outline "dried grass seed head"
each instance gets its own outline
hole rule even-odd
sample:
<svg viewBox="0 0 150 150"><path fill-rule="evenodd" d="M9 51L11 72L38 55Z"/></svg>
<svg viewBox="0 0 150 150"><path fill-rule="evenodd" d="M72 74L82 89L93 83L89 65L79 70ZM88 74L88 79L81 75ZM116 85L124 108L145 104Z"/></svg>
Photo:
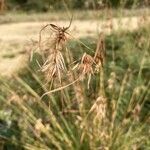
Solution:
<svg viewBox="0 0 150 150"><path fill-rule="evenodd" d="M93 70L92 66L94 63L94 62L93 58L89 55L85 53L84 53L81 60L81 64L79 66L79 70L81 71L82 75L85 75L88 74L86 75L93 74Z"/></svg>
<svg viewBox="0 0 150 150"><path fill-rule="evenodd" d="M58 78L61 83L62 72L67 70L65 64L65 62L63 56L60 51L62 50L65 43L67 39L66 34L69 34L66 31L68 30L71 24L71 21L68 27L62 27L62 28L57 26L53 24L48 24L41 29L39 39L39 46L41 49L41 35L43 30L49 26L50 26L52 31L53 31L54 35L52 39L50 37L47 41L48 46L49 44L48 51L47 55L48 54L47 58L45 62L41 68L42 72L44 72L46 76L46 80L49 81L51 81L53 78L58 77Z"/></svg>
<svg viewBox="0 0 150 150"><path fill-rule="evenodd" d="M103 68L106 53L105 46L104 36L102 32L99 37L99 39L97 44L96 51L94 56L94 60L96 64L96 71L99 71L99 69L102 65Z"/></svg>
<svg viewBox="0 0 150 150"><path fill-rule="evenodd" d="M54 52L48 56L47 60L46 61L43 65L41 69L42 69L42 72L44 72L46 77L47 82L48 81L51 81L53 78L58 77L58 78L61 83L62 73L65 72L67 70L65 64L65 62L63 56L60 51L56 51Z"/></svg>
<svg viewBox="0 0 150 150"><path fill-rule="evenodd" d="M106 109L107 105L106 98L103 96L99 96L96 100L96 101L91 108L89 112L92 113L90 112L95 112L96 114L95 119L99 119L101 122L106 116Z"/></svg>
<svg viewBox="0 0 150 150"><path fill-rule="evenodd" d="M79 76L82 81L84 79L87 74L88 77L88 88L89 90L89 86L91 79L91 75L94 73L93 68L94 61L93 57L92 57L89 55L85 53L84 53L81 59L81 63L80 64L76 64L73 68L73 70L77 68L79 71Z"/></svg>
<svg viewBox="0 0 150 150"><path fill-rule="evenodd" d="M60 50L62 50L67 40L67 36L66 35L67 33L64 27L63 28L55 26L56 25L51 24L51 25L55 30L55 36L54 41L55 45L55 49Z"/></svg>
<svg viewBox="0 0 150 150"><path fill-rule="evenodd" d="M72 22L73 16L72 17L68 26L66 27L59 27L53 24L50 24L50 25L54 30L56 34L55 40L57 48L56 46L56 49L60 50L59 49L61 46L61 49L67 40L67 35L68 35L70 34L66 31L70 28Z"/></svg>
<svg viewBox="0 0 150 150"><path fill-rule="evenodd" d="M43 29L44 31L49 25L52 32L53 37L51 36L49 37L52 37L48 39L47 42L48 45L52 45L48 48L53 48L58 50L62 50L64 45L65 45L66 39L67 41L67 33L68 35L70 34L66 31L70 28L72 21L72 17L70 23L68 27L60 27L53 24L48 24L43 27L40 31L39 36L39 46L41 50L42 33Z"/></svg>

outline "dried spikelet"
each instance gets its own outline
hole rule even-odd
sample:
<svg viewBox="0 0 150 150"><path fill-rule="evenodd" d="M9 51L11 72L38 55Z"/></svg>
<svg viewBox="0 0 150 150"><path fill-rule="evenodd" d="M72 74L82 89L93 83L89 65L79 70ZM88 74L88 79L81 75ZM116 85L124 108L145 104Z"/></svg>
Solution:
<svg viewBox="0 0 150 150"><path fill-rule="evenodd" d="M60 51L56 51L54 52L50 55L48 57L46 61L43 65L41 69L45 74L47 81L49 81L53 78L58 77L58 78L61 84L61 77L63 72L67 70L65 64L64 59Z"/></svg>
<svg viewBox="0 0 150 150"><path fill-rule="evenodd" d="M93 58L89 55L85 53L84 53L81 60L81 65L80 63L79 69L81 72L83 76L87 74L93 74L93 70L92 66L94 62Z"/></svg>
<svg viewBox="0 0 150 150"><path fill-rule="evenodd" d="M97 119L101 121L103 121L105 119L106 115L106 106L107 108L106 98L102 96L98 97L96 101L91 108L89 112L89 113L94 112L96 113L95 120Z"/></svg>
<svg viewBox="0 0 150 150"><path fill-rule="evenodd" d="M45 127L42 122L42 119L41 118L36 120L34 128L35 128L35 133L39 138L41 134L45 128Z"/></svg>
<svg viewBox="0 0 150 150"><path fill-rule="evenodd" d="M103 36L102 32L99 37L99 39L97 45L96 51L94 57L94 61L96 64L96 69L94 70L99 71L100 67L102 66L103 68L106 53L105 50L105 49L104 34Z"/></svg>
<svg viewBox="0 0 150 150"><path fill-rule="evenodd" d="M62 50L64 45L65 45L65 43L67 40L67 36L64 30L64 28L59 28L56 33L55 37L56 49L58 50Z"/></svg>
<svg viewBox="0 0 150 150"><path fill-rule="evenodd" d="M89 55L85 53L84 53L81 60L81 63L76 65L74 68L76 68L77 67L79 71L81 81L82 80L84 79L87 74L88 77L88 87L89 89L89 84L91 79L91 75L94 73L93 69L94 59Z"/></svg>
<svg viewBox="0 0 150 150"><path fill-rule="evenodd" d="M48 27L48 26L52 27L50 29L52 30L52 34L50 36L46 41L46 42L50 47L48 48L52 48L58 50L62 50L64 45L65 45L65 43L67 40L67 34L70 34L66 31L70 28L72 22L72 18L73 18L72 16L70 23L68 27L60 27L53 24L48 24L43 27L40 31L39 36L39 45L40 49L42 49L41 45L42 37L42 31Z"/></svg>

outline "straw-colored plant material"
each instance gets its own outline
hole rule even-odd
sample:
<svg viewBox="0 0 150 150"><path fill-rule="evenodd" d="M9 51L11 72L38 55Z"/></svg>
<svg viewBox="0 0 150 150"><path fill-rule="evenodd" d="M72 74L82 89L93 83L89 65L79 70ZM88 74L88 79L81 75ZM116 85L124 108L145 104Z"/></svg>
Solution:
<svg viewBox="0 0 150 150"><path fill-rule="evenodd" d="M97 98L96 101L91 108L89 112L90 113L95 112L96 114L95 118L93 119L95 120L99 119L97 120L102 121L106 119L106 115L107 105L107 99L105 97L101 96Z"/></svg>
<svg viewBox="0 0 150 150"><path fill-rule="evenodd" d="M94 61L93 57L85 53L84 53L81 59L81 63L79 64L78 62L78 64L74 66L73 70L77 68L79 71L79 75L81 80L83 80L87 75L88 77L88 89L89 87L90 82L91 78L91 75L94 74L93 68L94 62Z"/></svg>
<svg viewBox="0 0 150 150"><path fill-rule="evenodd" d="M103 67L105 59L106 54L105 45L104 36L102 32L99 36L99 38L97 44L96 51L94 56L94 60L96 64L96 71L100 71L99 70L101 66Z"/></svg>
<svg viewBox="0 0 150 150"><path fill-rule="evenodd" d="M41 69L43 73L44 71L46 78L47 81L50 81L56 77L58 77L58 78L61 84L62 73L66 72L67 69L66 68L64 59L60 51L56 51L54 52L50 55L48 57L46 61L43 65Z"/></svg>
<svg viewBox="0 0 150 150"><path fill-rule="evenodd" d="M48 47L47 48L46 59L42 67L41 68L42 72L44 72L46 79L48 82L53 80L56 77L58 77L60 83L61 83L62 73L67 70L65 65L65 61L64 59L61 51L62 51L67 40L67 38L66 34L68 34L67 30L68 30L71 24L71 21L68 27L59 27L53 24L48 24L41 29L39 35L39 46L40 50L44 50L42 48L42 31L48 27L49 25L52 32L53 36L47 39L46 38L46 43Z"/></svg>

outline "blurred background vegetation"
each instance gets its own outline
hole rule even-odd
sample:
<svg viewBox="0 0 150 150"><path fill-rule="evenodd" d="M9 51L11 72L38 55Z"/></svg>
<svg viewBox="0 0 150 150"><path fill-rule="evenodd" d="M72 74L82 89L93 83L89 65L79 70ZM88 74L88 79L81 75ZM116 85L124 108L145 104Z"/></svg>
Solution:
<svg viewBox="0 0 150 150"><path fill-rule="evenodd" d="M9 10L13 11L12 10L34 11L46 12L52 10L63 10L66 7L70 9L101 9L105 7L105 6L117 8L118 7L130 8L135 7L133 8L146 7L144 6L149 7L150 5L150 1L148 0L1 0L1 2L3 5L1 4L1 9ZM64 6L65 4L65 7Z"/></svg>

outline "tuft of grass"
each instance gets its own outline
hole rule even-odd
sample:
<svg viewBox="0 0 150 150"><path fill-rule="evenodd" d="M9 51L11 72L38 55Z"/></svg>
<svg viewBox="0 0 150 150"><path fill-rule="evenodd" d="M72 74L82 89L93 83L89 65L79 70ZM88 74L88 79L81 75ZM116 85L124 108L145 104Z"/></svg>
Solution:
<svg viewBox="0 0 150 150"><path fill-rule="evenodd" d="M149 149L150 145L148 132L150 129L149 106L150 95L149 90L150 86L149 75L150 56L149 52L150 46L150 31L147 26L134 32L118 32L99 39L94 38L90 39L89 38L81 39L80 42L74 41L68 41L61 37L61 40L57 40L63 28L56 30L54 45L55 51L62 53L57 66L61 67L62 60L66 66L67 72L62 74L61 79L57 72L53 82L45 84L45 75L41 72L41 68L39 64L43 64L49 60L49 64L56 62L56 56L54 61L48 59L51 53L53 47L49 47L49 52L42 51L33 53L32 59L28 66L15 75L11 79L3 78L0 79L0 101L2 110L0 114L1 125L4 130L0 130L1 139L4 148L8 149L12 147L17 150L18 149L38 150L55 149L63 150L70 149L84 150L97 149L104 150L145 149ZM59 41L63 40L63 44ZM106 50L106 55L104 54Z"/></svg>

